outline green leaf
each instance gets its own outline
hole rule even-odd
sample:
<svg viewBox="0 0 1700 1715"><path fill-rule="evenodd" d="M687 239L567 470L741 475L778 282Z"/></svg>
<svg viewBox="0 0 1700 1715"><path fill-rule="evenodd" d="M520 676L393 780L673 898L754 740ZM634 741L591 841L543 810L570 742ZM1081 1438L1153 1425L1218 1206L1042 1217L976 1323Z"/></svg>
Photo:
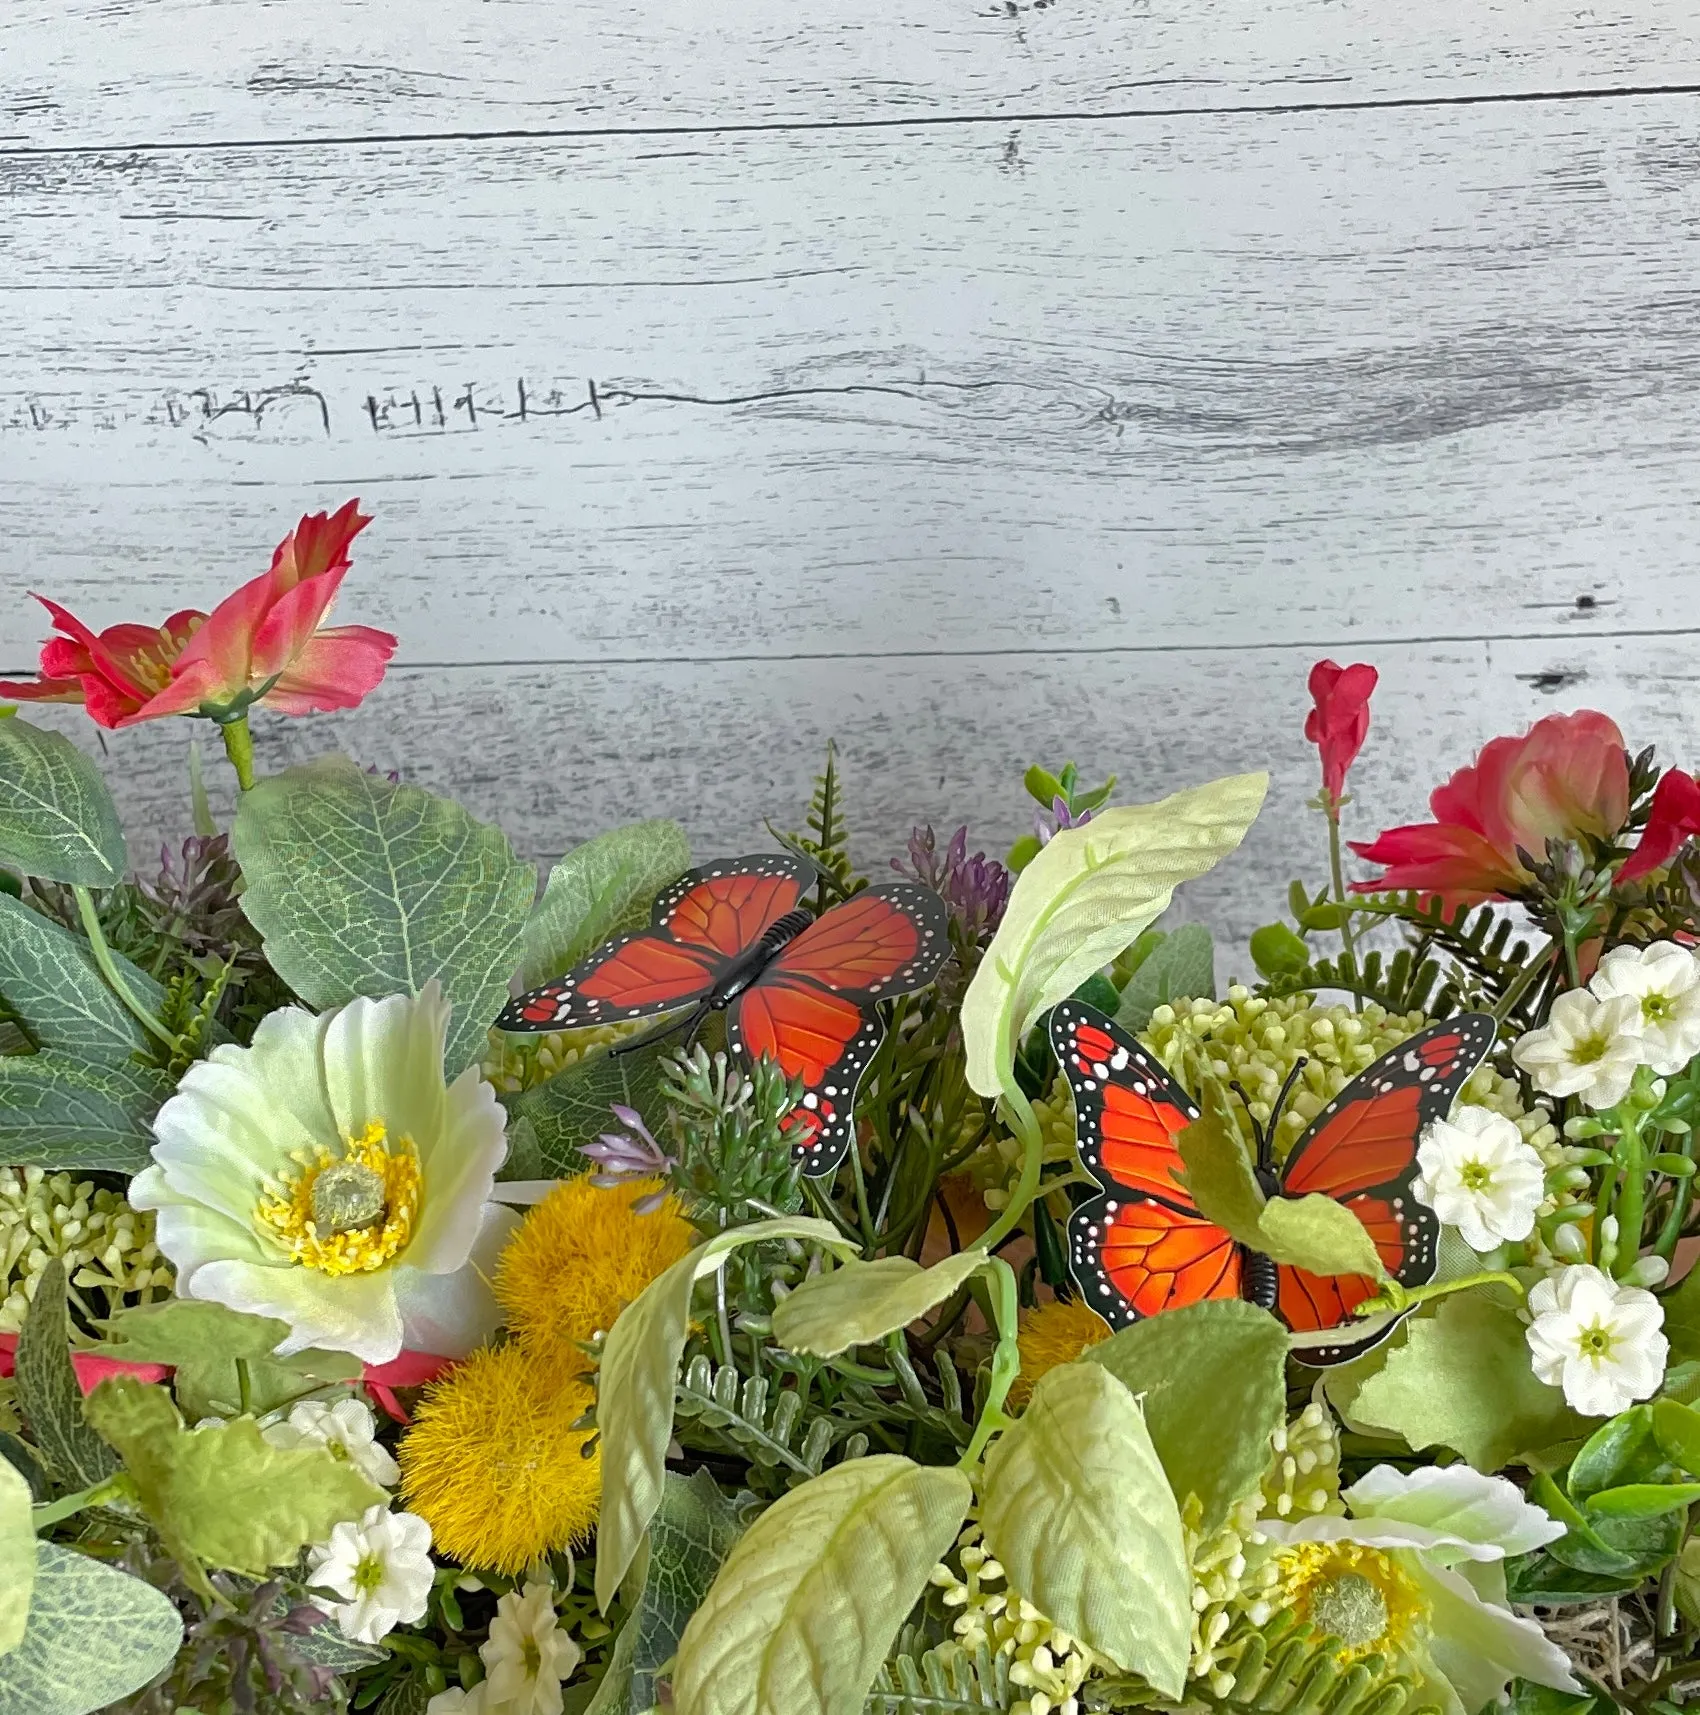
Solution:
<svg viewBox="0 0 1700 1715"><path fill-rule="evenodd" d="M1531 1554L1511 1558L1506 1563L1508 1600L1515 1605L1593 1603L1602 1597L1624 1593L1639 1586L1639 1577L1617 1578L1579 1572L1553 1559L1542 1550Z"/></svg>
<svg viewBox="0 0 1700 1715"><path fill-rule="evenodd" d="M1689 1270L1675 1287L1659 1296L1664 1315L1663 1330L1670 1344L1669 1365L1673 1367L1684 1361L1700 1360L1700 1266Z"/></svg>
<svg viewBox="0 0 1700 1715"><path fill-rule="evenodd" d="M1263 1209L1256 1248L1276 1261L1323 1275L1354 1275L1382 1281L1386 1273L1368 1230L1348 1207L1323 1194L1315 1193L1299 1198L1272 1198Z"/></svg>
<svg viewBox="0 0 1700 1715"><path fill-rule="evenodd" d="M1309 961L1310 954L1305 942L1284 923L1275 922L1259 927L1250 937L1249 950L1255 966L1264 977L1294 974L1303 970Z"/></svg>
<svg viewBox="0 0 1700 1715"><path fill-rule="evenodd" d="M1238 845L1261 806L1268 781L1264 774L1250 774L1219 780L1154 803L1109 809L1085 825L1059 832L1020 873L999 928L963 999L961 1017L971 1087L988 1098L1013 1091L1016 1049L1039 1016L1068 995L1093 971L1107 965L1167 908L1176 885L1202 874Z"/></svg>
<svg viewBox="0 0 1700 1715"><path fill-rule="evenodd" d="M617 934L647 925L653 899L690 867L691 853L685 831L670 820L650 820L611 830L586 841L563 855L551 870L542 895L525 926L521 981L528 988L550 981Z"/></svg>
<svg viewBox="0 0 1700 1715"><path fill-rule="evenodd" d="M262 935L270 963L297 994L317 1009L336 1007L357 996L416 995L435 977L453 1009L444 1067L451 1079L481 1054L489 1025L506 1000L535 889L535 871L517 860L500 830L479 822L456 803L367 774L345 757L332 755L263 780L240 798L233 831L234 849L245 878L242 909Z"/></svg>
<svg viewBox="0 0 1700 1715"><path fill-rule="evenodd" d="M691 1300L697 1280L713 1274L734 1250L747 1244L790 1239L821 1244L841 1255L853 1255L831 1223L805 1217L784 1217L731 1229L708 1240L651 1282L617 1318L605 1342L598 1372L597 1420L601 1453L601 1501L594 1589L600 1609L606 1614L635 1558L663 1495L666 1452L671 1439L676 1381L690 1321Z"/></svg>
<svg viewBox="0 0 1700 1715"><path fill-rule="evenodd" d="M1651 1429L1660 1450L1674 1465L1694 1476L1700 1476L1700 1411L1670 1399L1659 1399L1646 1409Z"/></svg>
<svg viewBox="0 0 1700 1715"><path fill-rule="evenodd" d="M1600 1491L1589 1498L1586 1509L1589 1514L1608 1519L1640 1520L1661 1517L1667 1514L1686 1511L1689 1505L1700 1498L1700 1484L1658 1483L1626 1484Z"/></svg>
<svg viewBox="0 0 1700 1715"><path fill-rule="evenodd" d="M65 1487L76 1489L97 1485L116 1472L119 1460L85 1420L85 1404L71 1360L66 1275L63 1262L55 1257L42 1272L15 1351L17 1401L31 1429L34 1443Z"/></svg>
<svg viewBox="0 0 1700 1715"><path fill-rule="evenodd" d="M30 1490L33 1503L41 1504L53 1498L54 1486L46 1467L36 1450L18 1436L9 1432L0 1432L0 1457L22 1476Z"/></svg>
<svg viewBox="0 0 1700 1715"><path fill-rule="evenodd" d="M1200 924L1187 924L1174 929L1138 966L1122 991L1114 1020L1132 1035L1145 1029L1157 1007L1183 998L1214 997L1214 948L1209 930Z"/></svg>
<svg viewBox="0 0 1700 1715"><path fill-rule="evenodd" d="M1005 1569L1009 1583L1059 1626L1110 1659L1121 1671L1138 1674L1165 1699L1180 1701L1190 1657L1191 1580L1177 1503L1134 1396L1106 1367L1072 1362L1042 1376L1021 1419L994 1443L986 1460L980 1513L986 1542Z"/></svg>
<svg viewBox="0 0 1700 1715"><path fill-rule="evenodd" d="M1365 1381L1351 1407L1354 1419L1399 1434L1414 1450L1439 1445L1453 1448L1478 1470L1493 1473L1519 1455L1586 1433L1586 1423L1566 1406L1561 1392L1538 1381L1530 1367L1524 1327L1504 1295L1480 1290L1444 1297L1436 1314L1409 1322L1404 1345L1391 1353L1383 1370Z"/></svg>
<svg viewBox="0 0 1700 1715"><path fill-rule="evenodd" d="M149 1043L145 1029L105 983L86 941L12 898L0 894L0 997L28 1028L41 1048L104 1065L123 1064ZM112 957L137 999L156 1015L161 1011L164 990L150 977L114 951Z"/></svg>
<svg viewBox="0 0 1700 1715"><path fill-rule="evenodd" d="M698 1470L689 1478L668 1472L661 1505L651 1523L648 1553L632 1571L643 1573L631 1612L616 1640L609 1664L585 1715L642 1715L658 1702L657 1671L674 1657L685 1626L705 1598L725 1558L743 1530L742 1519L705 1470Z"/></svg>
<svg viewBox="0 0 1700 1715"><path fill-rule="evenodd" d="M1641 1579L1661 1569L1675 1554L1682 1537L1684 1523L1679 1517L1608 1518L1580 1510L1549 1476L1540 1473L1530 1486L1530 1496L1567 1529L1563 1537L1545 1546L1547 1555L1580 1573L1611 1578Z"/></svg>
<svg viewBox="0 0 1700 1715"><path fill-rule="evenodd" d="M979 1252L962 1252L948 1257L928 1270L904 1256L888 1256L871 1262L850 1259L831 1271L809 1278L775 1305L772 1331L779 1344L787 1350L828 1359L906 1327L949 1298L987 1262Z"/></svg>
<svg viewBox="0 0 1700 1715"><path fill-rule="evenodd" d="M1636 1406L1607 1422L1584 1443L1572 1462L1566 1478L1566 1488L1573 1499L1582 1502L1609 1488L1659 1479L1664 1460L1654 1433L1653 1416L1646 1406Z"/></svg>
<svg viewBox="0 0 1700 1715"><path fill-rule="evenodd" d="M45 1541L38 1543L35 1588L24 1638L17 1648L0 1658L0 1710L17 1715L91 1715L146 1685L172 1661L183 1638L183 1626L176 1608L166 1595L141 1580L57 1544Z"/></svg>
<svg viewBox="0 0 1700 1715"><path fill-rule="evenodd" d="M267 1442L251 1416L186 1431L166 1389L118 1375L103 1382L87 1400L88 1421L120 1452L143 1506L170 1552L219 1567L254 1573L291 1563L304 1546L327 1539L336 1523L359 1518L368 1507L385 1502L385 1494L351 1465L318 1446L281 1449Z"/></svg>
<svg viewBox="0 0 1700 1715"><path fill-rule="evenodd" d="M173 1088L164 1073L134 1064L97 1065L63 1054L44 1052L32 1055L0 1056L0 1159L10 1164L136 1173L149 1164L152 1140L151 1121Z"/></svg>
<svg viewBox="0 0 1700 1715"><path fill-rule="evenodd" d="M1287 1336L1281 1324L1267 1312L1239 1300L1204 1301L1141 1320L1084 1353L1083 1361L1103 1366L1142 1402L1146 1427L1176 1498L1195 1493L1203 1504L1202 1532L1216 1530L1234 1505L1257 1488L1271 1456L1271 1436L1285 1422Z"/></svg>
<svg viewBox="0 0 1700 1715"><path fill-rule="evenodd" d="M1207 1088L1203 1093L1200 1118L1181 1132L1176 1143L1185 1171L1186 1187L1201 1213L1245 1244L1258 1238L1265 1199L1256 1179L1251 1156L1220 1099L1220 1092Z"/></svg>
<svg viewBox="0 0 1700 1715"><path fill-rule="evenodd" d="M581 1152L585 1145L617 1125L611 1110L615 1103L635 1109L653 1131L662 1127L666 1113L665 1091L661 1070L663 1044L625 1054L602 1052L575 1063L544 1082L508 1099L507 1108L514 1121L530 1124L546 1177L564 1177L584 1172L591 1163Z"/></svg>
<svg viewBox="0 0 1700 1715"><path fill-rule="evenodd" d="M7 1462L0 1460L0 1658L16 1648L25 1634L36 1574L37 1544L32 1517L32 1494L27 1480Z"/></svg>
<svg viewBox="0 0 1700 1715"><path fill-rule="evenodd" d="M1519 1679L1511 1683L1509 1703L1500 1706L1506 1715L1618 1715L1619 1707L1615 1699L1589 1691L1579 1693L1557 1690Z"/></svg>
<svg viewBox="0 0 1700 1715"><path fill-rule="evenodd" d="M94 764L68 740L16 717L0 722L0 860L28 875L63 883L97 887L109 887L122 880L127 860L123 833L110 793Z"/></svg>
<svg viewBox="0 0 1700 1715"><path fill-rule="evenodd" d="M951 1546L973 1496L968 1477L955 1467L922 1467L894 1454L847 1461L786 1494L757 1519L732 1551L681 1639L672 1690L676 1715L841 1715L862 1709L864 1696L934 1566Z"/></svg>

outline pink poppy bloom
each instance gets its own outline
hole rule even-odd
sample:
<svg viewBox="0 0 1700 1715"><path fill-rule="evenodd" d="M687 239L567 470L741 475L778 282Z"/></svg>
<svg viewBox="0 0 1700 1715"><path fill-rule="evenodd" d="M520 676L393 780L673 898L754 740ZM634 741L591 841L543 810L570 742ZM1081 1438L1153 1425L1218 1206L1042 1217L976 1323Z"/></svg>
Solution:
<svg viewBox="0 0 1700 1715"><path fill-rule="evenodd" d="M1661 775L1655 787L1648 820L1638 845L1617 874L1620 882L1639 879L1668 864L1690 838L1700 833L1700 781L1682 770L1670 768Z"/></svg>
<svg viewBox="0 0 1700 1715"><path fill-rule="evenodd" d="M1343 668L1329 659L1314 664L1307 683L1314 705L1305 722L1305 737L1317 746L1322 760L1324 797L1336 806L1343 795L1347 772L1362 748L1369 726L1369 699L1378 681L1377 669L1367 664L1353 664Z"/></svg>
<svg viewBox="0 0 1700 1715"><path fill-rule="evenodd" d="M1459 770L1430 796L1433 821L1390 829L1373 842L1352 844L1359 857L1387 867L1377 880L1352 884L1357 892L1415 891L1454 906L1516 896L1531 880L1517 853L1544 859L1548 839L1613 838L1627 819L1629 796L1628 763L1619 729L1608 717L1592 710L1543 718L1521 737L1498 737L1485 746L1475 764Z"/></svg>
<svg viewBox="0 0 1700 1715"><path fill-rule="evenodd" d="M393 635L362 626L322 627L350 563L349 545L369 521L351 500L335 514L306 515L275 551L269 572L242 586L207 615L192 609L177 613L157 629L128 623L96 634L62 607L41 597L60 633L43 647L38 681L0 684L0 698L83 703L96 724L115 729L170 715L205 715L229 721L254 703L287 714L353 708L379 683L397 642Z"/></svg>

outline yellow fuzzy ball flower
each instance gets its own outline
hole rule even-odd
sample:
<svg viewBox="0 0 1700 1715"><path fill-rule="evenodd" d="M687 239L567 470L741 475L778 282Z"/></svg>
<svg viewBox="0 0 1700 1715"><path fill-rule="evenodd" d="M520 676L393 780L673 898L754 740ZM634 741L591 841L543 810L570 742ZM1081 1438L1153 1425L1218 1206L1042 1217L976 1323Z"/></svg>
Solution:
<svg viewBox="0 0 1700 1715"><path fill-rule="evenodd" d="M661 1189L658 1179L635 1180L600 1189L584 1176L557 1185L528 1215L501 1255L494 1280L495 1294L520 1345L536 1358L583 1367L579 1343L611 1328L618 1314L653 1280L691 1249L699 1237L671 1196L653 1213L635 1214L632 1205Z"/></svg>
<svg viewBox="0 0 1700 1715"><path fill-rule="evenodd" d="M1109 1338L1112 1329L1098 1314L1081 1301L1057 1299L1022 1312L1017 1330L1021 1370L1008 1395L1013 1405L1025 1405L1037 1381L1050 1370L1077 1359L1089 1347Z"/></svg>
<svg viewBox="0 0 1700 1715"><path fill-rule="evenodd" d="M520 1347L512 1345L478 1350L426 1393L398 1450L406 1504L430 1523L435 1547L467 1567L513 1575L546 1553L587 1541L597 1517L600 1489L600 1453L585 1456L582 1449L593 1430L572 1427L590 1408L594 1391L584 1372L531 1358Z"/></svg>

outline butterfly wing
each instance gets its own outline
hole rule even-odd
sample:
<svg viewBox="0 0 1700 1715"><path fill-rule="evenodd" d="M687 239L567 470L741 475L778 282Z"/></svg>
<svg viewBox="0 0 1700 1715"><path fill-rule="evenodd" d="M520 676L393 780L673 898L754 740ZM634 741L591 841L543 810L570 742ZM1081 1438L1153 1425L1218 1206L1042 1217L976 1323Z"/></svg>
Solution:
<svg viewBox="0 0 1700 1715"><path fill-rule="evenodd" d="M784 854L764 854L701 866L684 874L655 900L650 928L616 937L562 976L513 1000L497 1020L498 1029L529 1032L564 1030L653 1016L710 998L724 968L753 945L775 920L796 906L816 877L803 861Z"/></svg>
<svg viewBox="0 0 1700 1715"><path fill-rule="evenodd" d="M1280 1174L1283 1195L1326 1194L1353 1211L1369 1230L1387 1273L1405 1287L1432 1282L1438 1263L1439 1222L1411 1191L1418 1174L1417 1149L1423 1129L1449 1112L1462 1087L1494 1045L1496 1022L1486 1014L1464 1014L1419 1033L1371 1065L1326 1106L1294 1147ZM1277 1310L1295 1332L1314 1333L1350 1323L1352 1309L1375 1293L1375 1283L1362 1276L1319 1276L1284 1265L1278 1269ZM1397 1322L1390 1321L1364 1336L1344 1325L1340 1343L1308 1347L1303 1354L1306 1364L1327 1366L1347 1361L1385 1339Z"/></svg>
<svg viewBox="0 0 1700 1715"><path fill-rule="evenodd" d="M877 1002L921 988L934 980L949 955L948 914L941 898L929 888L898 882L868 888L826 912L784 947L728 1010L728 1038L734 1048L752 1058L772 1056L789 1077L802 1079L804 1095L790 1122L808 1176L826 1175L838 1167L854 1136L854 1102L859 1082L885 1034Z"/></svg>
<svg viewBox="0 0 1700 1715"><path fill-rule="evenodd" d="M1182 1161L1174 1140L1199 1115L1195 1103L1150 1056L1101 1011L1071 999L1052 1008L1049 1039L1073 1095L1078 1149L1083 1164L1103 1188L1103 1194L1076 1207L1069 1220L1071 1272L1088 1303L1117 1328L1177 1305L1241 1294L1243 1255L1231 1236L1197 1212L1181 1182Z"/></svg>

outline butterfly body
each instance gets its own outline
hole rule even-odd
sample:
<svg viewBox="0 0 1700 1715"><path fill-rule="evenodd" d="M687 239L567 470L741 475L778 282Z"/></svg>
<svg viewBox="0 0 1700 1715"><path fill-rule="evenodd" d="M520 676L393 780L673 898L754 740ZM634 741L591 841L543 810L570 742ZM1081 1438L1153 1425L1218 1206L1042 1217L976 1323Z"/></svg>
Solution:
<svg viewBox="0 0 1700 1715"><path fill-rule="evenodd" d="M1103 1192L1075 1209L1069 1224L1071 1270L1087 1301L1118 1328L1167 1308L1208 1298L1240 1297L1274 1312L1297 1334L1316 1335L1339 1327L1341 1338L1307 1344L1305 1362L1321 1366L1344 1362L1387 1336L1391 1323L1362 1334L1352 1324L1352 1311L1378 1290L1367 1276L1321 1276L1274 1260L1240 1243L1196 1208L1186 1184L1176 1139L1199 1115L1195 1104L1149 1055L1102 1013L1071 999L1052 1010L1051 1042L1074 1097L1080 1158ZM1254 1167L1265 1200L1327 1194L1352 1211L1369 1232L1388 1275L1408 1287L1430 1283L1438 1266L1439 1222L1414 1196L1417 1139L1430 1120L1444 1117L1461 1087L1492 1046L1496 1026L1486 1015L1470 1014L1420 1033L1372 1065L1327 1105L1279 1164L1261 1159Z"/></svg>
<svg viewBox="0 0 1700 1715"><path fill-rule="evenodd" d="M855 1089L885 1034L877 1003L931 984L951 952L946 907L933 890L903 881L868 887L816 916L800 904L819 879L813 867L790 855L765 854L707 865L688 872L656 899L649 928L615 938L568 972L511 1002L496 1021L501 1029L521 1031L565 1030L687 1011L687 1026L713 1010L725 1011L730 1046L752 1059L771 1056L804 1090L790 1125L807 1175L835 1170L853 1138Z"/></svg>

